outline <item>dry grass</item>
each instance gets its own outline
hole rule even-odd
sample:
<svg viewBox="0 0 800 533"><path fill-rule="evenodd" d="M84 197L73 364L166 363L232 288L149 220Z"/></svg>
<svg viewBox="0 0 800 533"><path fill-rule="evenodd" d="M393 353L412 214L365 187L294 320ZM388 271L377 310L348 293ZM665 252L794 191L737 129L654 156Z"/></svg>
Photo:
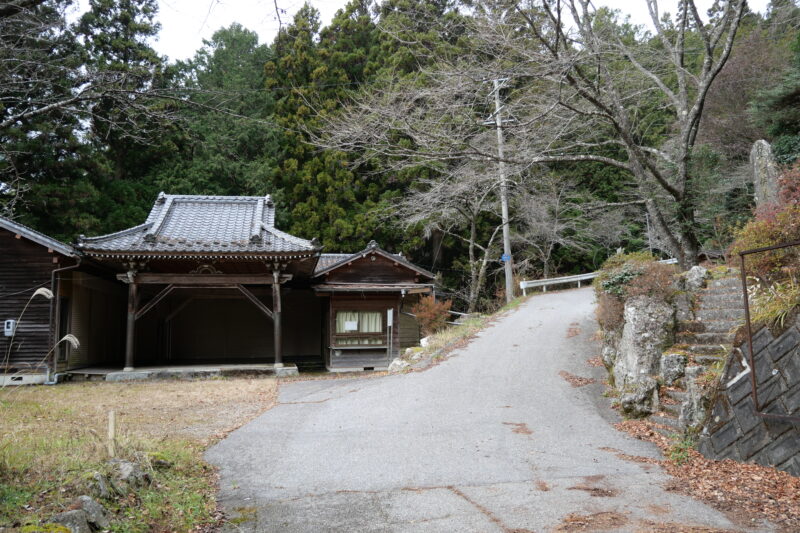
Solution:
<svg viewBox="0 0 800 533"><path fill-rule="evenodd" d="M22 525L38 521L64 509L77 496L88 491L91 472L106 470L107 412L116 411L118 430L118 456L147 462L149 458L161 458L173 464L169 470L153 472L155 483L132 498L106 502L123 531L189 531L214 520L216 509L214 494L214 470L202 461L202 452L210 444L272 406L277 398L276 380L236 378L200 381L172 381L126 384L104 383L81 383L6 389L0 391L0 525Z"/></svg>

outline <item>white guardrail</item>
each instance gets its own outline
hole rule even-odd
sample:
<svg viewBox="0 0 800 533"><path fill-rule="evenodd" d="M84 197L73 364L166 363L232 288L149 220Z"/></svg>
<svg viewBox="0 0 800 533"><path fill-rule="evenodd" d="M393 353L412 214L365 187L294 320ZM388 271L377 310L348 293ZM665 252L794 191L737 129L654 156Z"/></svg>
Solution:
<svg viewBox="0 0 800 533"><path fill-rule="evenodd" d="M571 283L577 282L577 285L580 289L582 281L588 281L594 279L598 274L597 272L553 278L547 278L538 280L520 281L520 287L523 291L523 295L527 295L527 289L541 287L545 293L548 286L553 285ZM674 259L661 260L660 263L667 264L676 264L678 261Z"/></svg>

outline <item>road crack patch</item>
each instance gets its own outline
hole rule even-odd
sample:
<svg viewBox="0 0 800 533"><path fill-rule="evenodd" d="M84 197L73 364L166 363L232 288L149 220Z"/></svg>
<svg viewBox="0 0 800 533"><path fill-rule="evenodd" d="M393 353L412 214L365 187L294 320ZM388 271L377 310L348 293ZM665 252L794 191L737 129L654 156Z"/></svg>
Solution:
<svg viewBox="0 0 800 533"><path fill-rule="evenodd" d="M531 435L534 433L528 428L527 424L523 423L507 422L503 422L503 425L511 426L513 427L512 432L516 434Z"/></svg>

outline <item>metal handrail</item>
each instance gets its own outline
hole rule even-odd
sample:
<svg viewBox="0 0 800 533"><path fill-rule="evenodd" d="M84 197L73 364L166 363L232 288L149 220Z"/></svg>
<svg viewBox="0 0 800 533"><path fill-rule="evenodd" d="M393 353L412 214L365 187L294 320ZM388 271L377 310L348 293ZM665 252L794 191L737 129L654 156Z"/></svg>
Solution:
<svg viewBox="0 0 800 533"><path fill-rule="evenodd" d="M600 274L597 272L553 278L546 278L538 280L533 280L521 281L519 285L523 292L523 295L527 295L526 290L529 288L542 287L545 293L547 289L547 286L552 285L577 282L579 289L581 286L581 282L591 280L597 277ZM674 258L658 261L659 263L666 264L676 264L678 261Z"/></svg>
<svg viewBox="0 0 800 533"><path fill-rule="evenodd" d="M765 412L759 402L757 381L756 377L755 356L753 349L753 338L749 299L747 283L747 278L745 256L753 254L787 248L800 246L800 241L794 241L776 245L757 248L739 252L740 260L740 271L745 311L746 328L748 347L748 355L750 370L751 394L754 404L755 414L761 418L796 422L800 422L800 416L794 415L789 415Z"/></svg>

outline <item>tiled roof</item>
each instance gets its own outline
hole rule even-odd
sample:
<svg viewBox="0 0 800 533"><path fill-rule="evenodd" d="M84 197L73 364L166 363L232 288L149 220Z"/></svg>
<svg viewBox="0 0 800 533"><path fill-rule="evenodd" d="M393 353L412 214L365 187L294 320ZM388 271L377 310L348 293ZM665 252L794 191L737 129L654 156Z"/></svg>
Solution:
<svg viewBox="0 0 800 533"><path fill-rule="evenodd" d="M0 227L19 235L40 245L58 252L66 256L74 257L76 254L74 249L68 245L21 224L0 216Z"/></svg>
<svg viewBox="0 0 800 533"><path fill-rule="evenodd" d="M329 267L341 262L346 259L352 256L352 254L342 253L324 253L320 255L317 265L315 269L315 274L320 271L325 270Z"/></svg>
<svg viewBox="0 0 800 533"><path fill-rule="evenodd" d="M97 237L88 238L81 236L77 247L90 255L128 255L132 256L171 255L183 253L216 255L237 254L263 255L296 253L306 255L318 252L320 248L316 243L287 234L274 227L275 207L270 197L173 195L160 193L145 223L119 232Z"/></svg>

